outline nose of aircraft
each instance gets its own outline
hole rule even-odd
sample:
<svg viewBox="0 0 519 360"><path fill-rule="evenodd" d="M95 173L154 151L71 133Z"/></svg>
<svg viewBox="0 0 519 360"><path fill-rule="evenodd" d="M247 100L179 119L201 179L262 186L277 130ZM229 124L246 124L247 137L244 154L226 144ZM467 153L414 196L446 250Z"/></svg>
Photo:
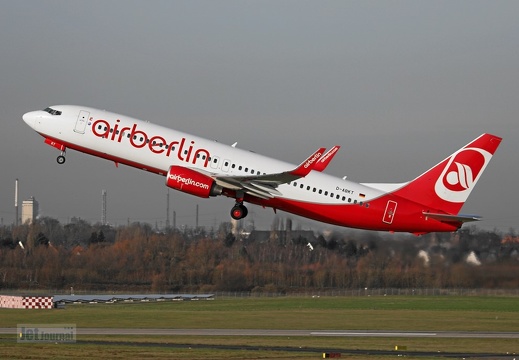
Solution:
<svg viewBox="0 0 519 360"><path fill-rule="evenodd" d="M25 113L22 117L25 123L26 122L30 127L34 127L37 111L33 111L31 112Z"/></svg>

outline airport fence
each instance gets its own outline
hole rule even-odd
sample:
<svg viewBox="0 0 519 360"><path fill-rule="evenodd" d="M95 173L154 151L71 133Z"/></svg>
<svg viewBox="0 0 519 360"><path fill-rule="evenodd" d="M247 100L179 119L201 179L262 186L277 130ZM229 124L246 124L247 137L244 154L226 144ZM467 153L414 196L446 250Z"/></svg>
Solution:
<svg viewBox="0 0 519 360"><path fill-rule="evenodd" d="M381 296L519 296L519 289L459 289L422 288L416 289L394 288L362 288L359 289L311 290L305 291L272 293L258 292L214 292L215 298L220 297L278 297L282 296L303 297L358 297Z"/></svg>
<svg viewBox="0 0 519 360"><path fill-rule="evenodd" d="M214 292L204 291L186 291L181 294L198 295L203 295L212 294L215 298L222 297L248 298L250 297L349 297L388 296L506 296L519 297L519 289L482 289L454 288L418 288L414 289L402 288L361 288L359 289L343 289L309 290L278 292L266 292L258 291L246 292L218 291ZM4 289L0 289L0 294L19 295L71 295L71 290L56 289L38 290L32 289L28 290L18 289L14 290ZM138 293L134 291L97 291L76 289L72 292L77 295L83 295L87 294L98 295L122 294L134 295ZM138 294L166 294L170 295L176 293L163 292L139 291Z"/></svg>

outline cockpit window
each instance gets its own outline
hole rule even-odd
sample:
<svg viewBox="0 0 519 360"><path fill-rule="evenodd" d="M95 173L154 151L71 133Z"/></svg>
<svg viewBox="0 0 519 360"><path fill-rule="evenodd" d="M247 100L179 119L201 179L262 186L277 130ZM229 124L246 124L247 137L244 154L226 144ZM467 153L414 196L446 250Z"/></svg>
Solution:
<svg viewBox="0 0 519 360"><path fill-rule="evenodd" d="M43 110L46 112L47 112L52 115L61 115L62 113L62 111L60 111L53 109L49 107Z"/></svg>

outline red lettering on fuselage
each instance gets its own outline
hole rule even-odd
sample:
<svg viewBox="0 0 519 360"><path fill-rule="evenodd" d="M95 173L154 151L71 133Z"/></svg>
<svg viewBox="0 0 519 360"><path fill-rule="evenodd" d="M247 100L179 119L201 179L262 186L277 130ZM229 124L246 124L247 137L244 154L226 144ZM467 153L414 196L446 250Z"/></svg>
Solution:
<svg viewBox="0 0 519 360"><path fill-rule="evenodd" d="M134 124L130 127L119 128L120 119L116 120L116 124L112 127L108 121L101 119L92 122L92 133L98 137L107 139L121 143L127 137L131 146L138 149L142 148L146 148L154 154L165 154L166 157L170 157L172 154L176 154L177 158L182 161L194 164L199 159L203 162L203 166L207 167L209 162L210 154L208 150L202 148L196 149L194 140L189 141L190 145L186 145L187 139L183 137L178 141L174 141L168 142L164 137L157 135L150 136L144 131L137 129L137 124Z"/></svg>

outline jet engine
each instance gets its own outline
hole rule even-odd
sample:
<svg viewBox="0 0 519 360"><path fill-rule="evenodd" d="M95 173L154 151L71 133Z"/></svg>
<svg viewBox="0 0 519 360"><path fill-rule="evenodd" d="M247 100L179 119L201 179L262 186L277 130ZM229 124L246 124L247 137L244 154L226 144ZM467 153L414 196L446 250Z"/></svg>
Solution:
<svg viewBox="0 0 519 360"><path fill-rule="evenodd" d="M169 168L166 179L166 186L189 194L204 198L207 198L211 196L219 196L222 192L223 188L217 184L212 178L194 170L180 166L174 165Z"/></svg>

